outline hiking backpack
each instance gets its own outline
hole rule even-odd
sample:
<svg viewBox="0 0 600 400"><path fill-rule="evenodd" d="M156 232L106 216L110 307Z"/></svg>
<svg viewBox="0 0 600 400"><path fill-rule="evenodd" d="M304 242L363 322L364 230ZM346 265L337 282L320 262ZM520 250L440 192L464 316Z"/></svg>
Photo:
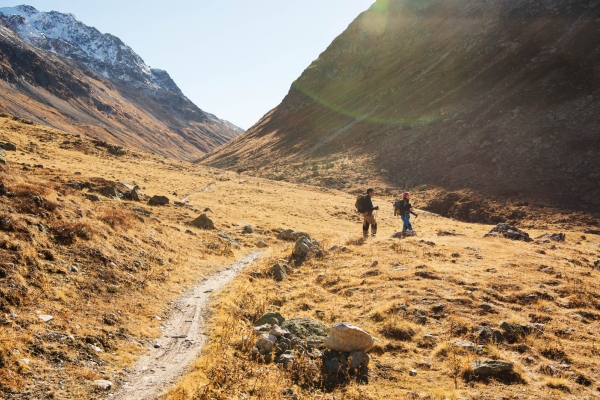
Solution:
<svg viewBox="0 0 600 400"><path fill-rule="evenodd" d="M395 200L393 204L394 212L394 216L401 215L401 200Z"/></svg>
<svg viewBox="0 0 600 400"><path fill-rule="evenodd" d="M365 212L364 205L364 200L367 195L366 194L362 194L358 196L355 205L356 209L359 213L363 213Z"/></svg>

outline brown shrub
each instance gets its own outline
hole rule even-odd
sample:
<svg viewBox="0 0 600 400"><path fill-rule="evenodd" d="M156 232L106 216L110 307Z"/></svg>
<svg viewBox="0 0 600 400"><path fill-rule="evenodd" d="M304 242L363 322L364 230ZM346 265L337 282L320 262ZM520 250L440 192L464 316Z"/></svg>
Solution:
<svg viewBox="0 0 600 400"><path fill-rule="evenodd" d="M76 240L76 238L80 238L86 240L90 240L92 237L92 231L90 227L84 223L80 222L57 221L51 226L51 230L54 235L54 239L59 243L64 244L73 244Z"/></svg>
<svg viewBox="0 0 600 400"><path fill-rule="evenodd" d="M127 230L133 226L135 216L131 213L119 208L112 208L104 211L101 214L98 218L100 220L114 229L120 228L124 230Z"/></svg>

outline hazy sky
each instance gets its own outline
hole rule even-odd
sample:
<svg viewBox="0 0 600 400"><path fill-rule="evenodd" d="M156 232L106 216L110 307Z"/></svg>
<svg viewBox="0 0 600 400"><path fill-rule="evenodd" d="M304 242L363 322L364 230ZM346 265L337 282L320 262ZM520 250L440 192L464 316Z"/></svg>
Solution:
<svg viewBox="0 0 600 400"><path fill-rule="evenodd" d="M278 105L288 91L291 84L361 12L367 9L375 0L175 0L167 1L145 0L111 0L93 1L71 0L34 0L16 1L0 0L0 7L29 4L41 11L56 11L73 14L81 21L105 33L111 33L120 38L142 57L150 67L167 70L184 93L201 108L246 129L256 122L271 109Z"/></svg>

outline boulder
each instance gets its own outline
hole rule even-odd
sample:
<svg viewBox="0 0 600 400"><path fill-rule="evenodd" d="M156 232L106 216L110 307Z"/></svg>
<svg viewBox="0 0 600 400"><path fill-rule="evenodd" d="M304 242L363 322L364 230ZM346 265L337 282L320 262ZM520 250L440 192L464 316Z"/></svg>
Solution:
<svg viewBox="0 0 600 400"><path fill-rule="evenodd" d="M529 234L507 223L500 223L487 234L483 237L502 237L513 240L519 240L527 242L531 242L533 239L530 238Z"/></svg>
<svg viewBox="0 0 600 400"><path fill-rule="evenodd" d="M290 229L282 231L278 234L277 238L282 240L291 241L296 241L302 237L306 238L310 240L310 236L305 232L295 231L291 229Z"/></svg>
<svg viewBox="0 0 600 400"><path fill-rule="evenodd" d="M276 281L281 281L286 279L287 277L287 269L279 264L274 264L270 269L270 271Z"/></svg>
<svg viewBox="0 0 600 400"><path fill-rule="evenodd" d="M119 199L119 194L117 190L114 186L106 186L102 188L99 191L100 194L106 197L115 199Z"/></svg>
<svg viewBox="0 0 600 400"><path fill-rule="evenodd" d="M275 362L283 365L283 367L287 369L293 365L295 361L295 357L294 354L287 353L283 353L277 358Z"/></svg>
<svg viewBox="0 0 600 400"><path fill-rule="evenodd" d="M215 227L214 223L206 214L202 214L194 220L189 223L192 226L202 229L214 229Z"/></svg>
<svg viewBox="0 0 600 400"><path fill-rule="evenodd" d="M283 322L284 324L285 318L278 312L269 312L260 317L259 319L254 322L254 326L257 327L266 325L266 324L282 326ZM288 328L283 328L286 329Z"/></svg>
<svg viewBox="0 0 600 400"><path fill-rule="evenodd" d="M300 237L296 242L293 251L292 255L299 258L302 258L307 256L313 248L314 246L313 242L308 238L304 237Z"/></svg>
<svg viewBox="0 0 600 400"><path fill-rule="evenodd" d="M98 196L94 194L88 194L90 193L86 194L86 198L92 202L100 202L101 200L102 199Z"/></svg>
<svg viewBox="0 0 600 400"><path fill-rule="evenodd" d="M7 151L15 151L17 150L17 146L13 143L9 142L0 142L0 148Z"/></svg>
<svg viewBox="0 0 600 400"><path fill-rule="evenodd" d="M471 363L471 368L474 374L478 376L486 377L499 375L503 373L509 372L513 370L514 365L513 363L499 360L476 360Z"/></svg>
<svg viewBox="0 0 600 400"><path fill-rule="evenodd" d="M368 351L374 344L374 339L365 331L346 322L341 322L332 327L325 342L325 346L330 349L341 352L364 351Z"/></svg>
<svg viewBox="0 0 600 400"><path fill-rule="evenodd" d="M155 195L149 200L148 204L151 206L161 206L168 205L169 203L169 199L165 196L161 196Z"/></svg>
<svg viewBox="0 0 600 400"><path fill-rule="evenodd" d="M319 321L313 319L305 318L292 318L280 324L281 328L282 328L299 337L305 338L313 336L317 336L324 337L328 335L330 328L326 325Z"/></svg>
<svg viewBox="0 0 600 400"><path fill-rule="evenodd" d="M492 328L488 326L481 326L477 328L477 334L478 342L484 344L494 343L495 344L505 341L505 338L501 331Z"/></svg>
<svg viewBox="0 0 600 400"><path fill-rule="evenodd" d="M131 191L129 195L130 199L134 201L142 201L144 198L144 196L139 186L135 186Z"/></svg>
<svg viewBox="0 0 600 400"><path fill-rule="evenodd" d="M256 342L255 346L259 351L262 354L266 354L272 352L273 349L276 341L272 340L270 335L266 335L262 334L264 335L259 336Z"/></svg>

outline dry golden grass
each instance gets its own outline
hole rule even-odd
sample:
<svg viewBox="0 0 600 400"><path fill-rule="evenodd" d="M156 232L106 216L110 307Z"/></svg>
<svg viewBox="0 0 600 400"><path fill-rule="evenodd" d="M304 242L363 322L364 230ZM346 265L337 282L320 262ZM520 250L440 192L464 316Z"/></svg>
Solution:
<svg viewBox="0 0 600 400"><path fill-rule="evenodd" d="M22 213L11 232L0 231L2 249L0 264L14 263L18 272L0 282L2 291L13 285L14 303L8 309L20 316L0 331L0 359L8 360L0 369L0 383L5 392L25 390L57 398L90 398L89 381L106 377L119 384L127 374L122 368L132 363L160 333L156 316L167 317L170 302L193 283L254 248L260 238L271 246L261 261L240 275L230 287L215 296L215 310L210 320L210 343L189 373L165 397L171 399L238 398L283 399L282 388L291 387L303 398L352 399L405 398L458 399L507 398L590 399L597 395L600 368L597 336L600 311L598 272L590 267L600 256L600 236L587 234L584 241L580 227L567 231L566 243L526 243L482 237L491 226L464 223L421 212L414 225L420 236L399 240L390 237L402 224L392 214L390 197L375 197L375 203L380 205L378 238L362 241L360 219L353 213L354 196L334 190L270 181L142 154L114 157L83 140L77 148L61 148L60 143L72 136L37 126L23 126L0 119L0 139L16 142L20 150L8 155L10 169L0 175L9 188L20 187L58 206L52 211L35 205L36 218ZM358 325L382 340L371 352L369 385L353 384L330 393L318 387L318 375L308 367L291 372L252 361L242 337L252 337L251 323L262 313L275 310L289 318L302 316L320 319L327 324L345 321ZM189 207L142 208L153 211L150 217L132 213L133 202L106 200L99 204L86 202L79 192L64 186L64 182L101 180L138 184L147 195L160 194L179 200L189 195ZM292 243L276 240L277 231L286 228L305 230L327 249L337 244L347 249L327 252L323 258L309 260L281 282L276 282L265 273L276 260L290 256ZM476 340L472 329L485 323L496 329L502 321L546 324L542 333L521 338L516 343L489 345L482 356L450 347L447 342L455 339ZM522 382L484 382L468 380L469 363L478 358L496 358L514 362ZM196 231L197 236L186 235L187 223L205 210L219 228L243 245L240 250L212 244L223 242L212 232ZM47 328L108 349L99 355L49 339ZM546 365L563 369L569 392L547 385ZM50 265L61 266L60 259L80 267L79 274L52 273ZM15 198L0 197L0 213L13 216ZM549 222L546 229L528 229L532 237L562 229ZM64 227L69 243L54 240L59 227ZM56 317L47 325L38 320L36 311ZM48 222L49 236L38 234L36 224ZM44 164L44 168L24 170L16 163ZM436 236L439 230L454 231L465 236ZM253 235L241 234L244 224L256 227ZM73 363L79 351L93 358ZM19 247L17 262L5 257ZM42 250L50 250L56 261L49 261ZM425 324L416 324L418 314L426 316ZM423 339L423 334L435 335L437 339ZM23 357L32 360L29 364L18 363ZM29 259L40 268L30 268Z"/></svg>

